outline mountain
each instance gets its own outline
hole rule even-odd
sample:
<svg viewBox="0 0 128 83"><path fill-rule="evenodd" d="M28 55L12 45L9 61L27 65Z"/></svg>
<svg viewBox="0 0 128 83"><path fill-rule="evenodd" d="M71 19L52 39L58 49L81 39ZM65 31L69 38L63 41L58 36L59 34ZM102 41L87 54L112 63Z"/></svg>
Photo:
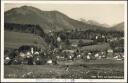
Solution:
<svg viewBox="0 0 128 83"><path fill-rule="evenodd" d="M73 29L102 29L105 27L93 25L81 22L82 21L75 20L58 11L43 11L38 9L31 6L21 6L23 7L15 8L14 8L5 12L4 19L5 23L10 23L25 24L36 24L40 26L41 26L41 27L45 32L54 31L72 30Z"/></svg>
<svg viewBox="0 0 128 83"><path fill-rule="evenodd" d="M90 24L99 26L106 27L106 28L109 27L111 27L107 24L102 24L96 21L92 20L88 20L87 23Z"/></svg>
<svg viewBox="0 0 128 83"><path fill-rule="evenodd" d="M124 22L120 22L122 23L119 23L111 27L111 29L118 31L124 31Z"/></svg>
<svg viewBox="0 0 128 83"><path fill-rule="evenodd" d="M88 24L99 26L109 28L107 27L111 27L107 24L102 24L96 21L92 20L86 20L82 18L80 18L80 21Z"/></svg>

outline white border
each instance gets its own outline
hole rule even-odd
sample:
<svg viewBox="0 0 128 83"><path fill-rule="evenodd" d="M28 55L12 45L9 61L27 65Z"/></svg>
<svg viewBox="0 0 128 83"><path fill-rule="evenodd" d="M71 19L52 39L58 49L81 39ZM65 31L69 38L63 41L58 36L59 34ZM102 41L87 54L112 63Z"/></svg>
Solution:
<svg viewBox="0 0 128 83"><path fill-rule="evenodd" d="M2 1L1 4L1 81L4 82L15 82L13 81L18 82L127 82L127 1ZM125 13L124 17L125 27L125 52L124 52L125 54L124 63L125 61L124 66L125 64L124 69L124 79L5 79L4 76L4 4L6 3L30 3L45 4L124 4L125 8L125 12L123 13Z"/></svg>

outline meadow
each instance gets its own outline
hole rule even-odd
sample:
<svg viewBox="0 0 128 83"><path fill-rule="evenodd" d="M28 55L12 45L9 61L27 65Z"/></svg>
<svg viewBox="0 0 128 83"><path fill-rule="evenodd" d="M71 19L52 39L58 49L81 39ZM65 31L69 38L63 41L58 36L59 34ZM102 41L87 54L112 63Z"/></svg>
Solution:
<svg viewBox="0 0 128 83"><path fill-rule="evenodd" d="M105 79L103 78L108 79L123 79L124 70L123 61L111 60L107 60L108 59L104 60L93 60L89 61L77 60L71 63L75 63L73 64L65 64L51 65L45 64L47 65L5 65L5 78L25 78L23 79L30 78L56 78L58 79L63 78L67 79L65 78L72 79L97 79L95 78L101 79ZM66 62L68 63L72 62L70 61ZM69 65L68 67L66 66ZM60 61L59 63L61 63ZM64 63L63 61L62 63Z"/></svg>
<svg viewBox="0 0 128 83"><path fill-rule="evenodd" d="M27 33L14 32L12 31L13 32L8 31L4 31L4 35L5 33L4 38L4 45L5 49L8 48L14 49L18 49L20 46L25 45L36 45L37 47L37 45L41 47L48 47L43 45L48 45L44 42L43 38L42 38L39 36L33 34Z"/></svg>

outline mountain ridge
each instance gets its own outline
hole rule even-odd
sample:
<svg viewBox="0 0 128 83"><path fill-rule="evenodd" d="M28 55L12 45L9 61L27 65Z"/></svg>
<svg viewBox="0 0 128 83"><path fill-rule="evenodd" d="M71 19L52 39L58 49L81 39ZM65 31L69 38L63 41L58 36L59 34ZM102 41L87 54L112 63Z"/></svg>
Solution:
<svg viewBox="0 0 128 83"><path fill-rule="evenodd" d="M21 6L23 7L15 8L14 8L5 12L5 22L7 23L11 23L26 24L37 24L39 25L43 28L45 32L47 32L51 30L59 31L67 29L66 30L70 29L68 30L70 30L78 28L85 29L89 29L93 28L92 29L96 27L96 29L99 27L88 24L83 23L79 21L73 19L62 13L58 11L43 11L39 9L29 6Z"/></svg>
<svg viewBox="0 0 128 83"><path fill-rule="evenodd" d="M57 31L70 30L79 29L84 30L93 29L96 30L94 29L98 30L100 29L103 30L109 30L105 27L96 25L85 23L82 22L71 18L64 14L60 12L55 10L51 11L44 11L34 7L30 6L22 6L20 7L11 9L5 12L4 19L5 17L4 22L6 23L10 23L25 24L32 24L41 26L41 27L47 34L50 31Z"/></svg>
<svg viewBox="0 0 128 83"><path fill-rule="evenodd" d="M121 22L111 27L111 29L113 29L117 31L124 31L124 22Z"/></svg>
<svg viewBox="0 0 128 83"><path fill-rule="evenodd" d="M104 23L100 23L94 20L88 20L81 18L80 17L80 21L84 23L90 24L103 27L108 28L111 26L109 25Z"/></svg>

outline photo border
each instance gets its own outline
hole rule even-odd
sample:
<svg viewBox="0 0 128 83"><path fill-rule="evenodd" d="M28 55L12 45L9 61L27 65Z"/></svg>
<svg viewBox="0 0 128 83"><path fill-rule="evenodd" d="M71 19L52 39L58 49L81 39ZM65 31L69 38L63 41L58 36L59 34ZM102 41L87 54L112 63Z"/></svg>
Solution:
<svg viewBox="0 0 128 83"><path fill-rule="evenodd" d="M127 1L2 1L1 4L1 82L127 82ZM125 37L124 45L125 43L124 48L125 48L124 51L124 79L43 79L45 78L39 79L18 79L20 78L12 79L5 79L4 76L4 4L6 3L35 3L39 4L37 3L42 4L124 4L124 24L125 22L124 27L124 39Z"/></svg>

